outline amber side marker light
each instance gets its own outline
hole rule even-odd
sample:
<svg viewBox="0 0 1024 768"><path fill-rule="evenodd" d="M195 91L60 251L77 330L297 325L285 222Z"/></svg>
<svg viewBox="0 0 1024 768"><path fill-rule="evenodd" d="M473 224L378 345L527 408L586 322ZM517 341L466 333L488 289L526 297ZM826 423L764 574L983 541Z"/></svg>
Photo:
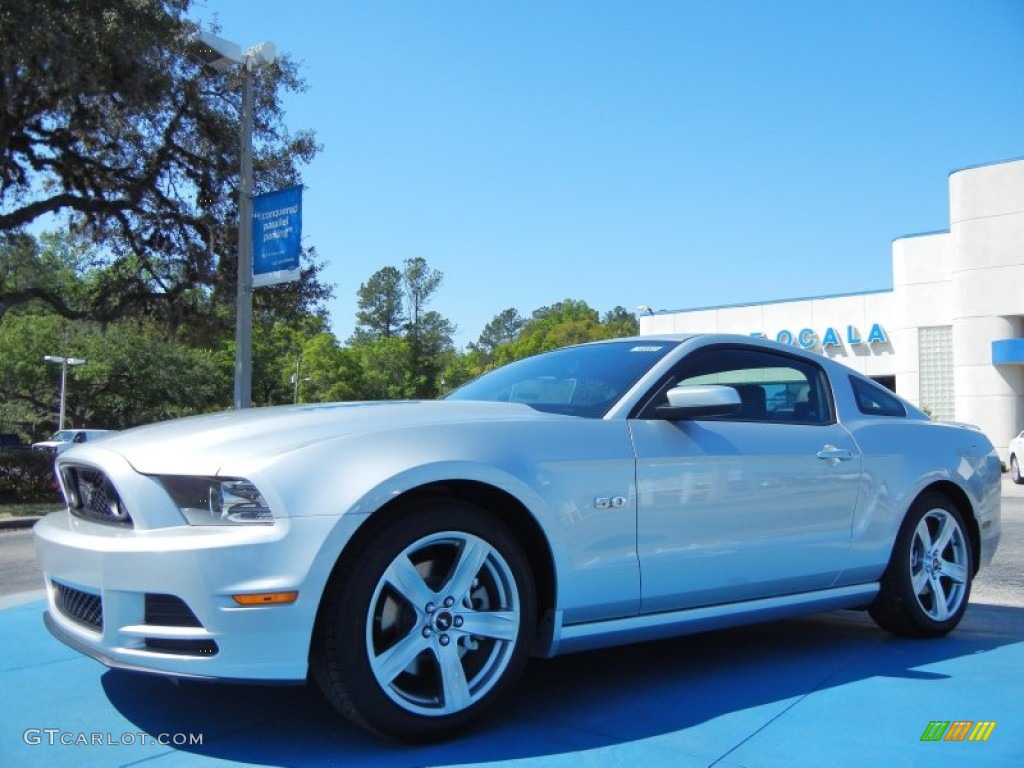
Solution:
<svg viewBox="0 0 1024 768"><path fill-rule="evenodd" d="M280 592L232 595L233 599L239 604L245 606L280 604L289 604L295 602L298 595L298 591L287 591L285 592Z"/></svg>

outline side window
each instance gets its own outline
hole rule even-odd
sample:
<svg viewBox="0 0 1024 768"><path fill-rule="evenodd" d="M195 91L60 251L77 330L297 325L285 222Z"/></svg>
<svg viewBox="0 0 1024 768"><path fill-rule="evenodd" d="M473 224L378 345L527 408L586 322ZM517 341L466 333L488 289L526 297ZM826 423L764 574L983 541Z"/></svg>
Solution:
<svg viewBox="0 0 1024 768"><path fill-rule="evenodd" d="M906 410L902 402L888 391L877 385L855 377L850 377L850 381L855 397L858 408L863 414L874 416L906 417Z"/></svg>
<svg viewBox="0 0 1024 768"><path fill-rule="evenodd" d="M739 413L714 418L718 420L824 424L833 422L833 409L824 371L812 363L798 358L763 350L736 346L721 346L698 351L684 359L647 406L645 412L666 400L666 393L671 387L714 384L733 387L740 396L741 406Z"/></svg>

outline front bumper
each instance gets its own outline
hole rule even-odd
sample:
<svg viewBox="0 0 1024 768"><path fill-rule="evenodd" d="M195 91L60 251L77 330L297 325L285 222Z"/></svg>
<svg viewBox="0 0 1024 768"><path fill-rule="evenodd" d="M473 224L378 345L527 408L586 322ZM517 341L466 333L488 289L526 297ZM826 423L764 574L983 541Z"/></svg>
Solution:
<svg viewBox="0 0 1024 768"><path fill-rule="evenodd" d="M36 546L48 593L47 627L59 640L109 666L186 677L287 682L306 679L310 642L321 595L338 554L357 524L352 518L327 516L278 519L274 526L204 527L181 526L148 530L128 529L80 519L64 511L47 516L35 526ZM232 595L298 590L298 598L291 604L240 606Z"/></svg>

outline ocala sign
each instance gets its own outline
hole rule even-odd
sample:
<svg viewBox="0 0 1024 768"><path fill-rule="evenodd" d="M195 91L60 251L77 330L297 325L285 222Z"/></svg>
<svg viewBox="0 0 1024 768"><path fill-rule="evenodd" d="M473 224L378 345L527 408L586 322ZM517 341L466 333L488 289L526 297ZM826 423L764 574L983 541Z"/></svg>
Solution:
<svg viewBox="0 0 1024 768"><path fill-rule="evenodd" d="M824 349L831 347L842 347L843 343L839 333L835 327L828 327L820 337L813 329L805 328L795 332L788 330L781 330L776 333L775 340L781 343L798 346L804 349L812 349L819 345ZM851 346L881 344L888 344L888 338L880 323L873 323L866 337L862 339L858 327L851 325L846 326L845 342ZM749 335L767 339L766 333L756 332Z"/></svg>

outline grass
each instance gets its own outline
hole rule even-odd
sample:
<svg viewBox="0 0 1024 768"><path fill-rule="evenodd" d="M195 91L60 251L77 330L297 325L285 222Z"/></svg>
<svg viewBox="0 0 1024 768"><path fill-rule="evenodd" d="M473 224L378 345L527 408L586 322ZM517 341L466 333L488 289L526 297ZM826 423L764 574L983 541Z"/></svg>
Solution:
<svg viewBox="0 0 1024 768"><path fill-rule="evenodd" d="M22 503L0 504L0 519L9 518L31 516L41 516L63 508L63 504L59 502L36 502L32 503Z"/></svg>

